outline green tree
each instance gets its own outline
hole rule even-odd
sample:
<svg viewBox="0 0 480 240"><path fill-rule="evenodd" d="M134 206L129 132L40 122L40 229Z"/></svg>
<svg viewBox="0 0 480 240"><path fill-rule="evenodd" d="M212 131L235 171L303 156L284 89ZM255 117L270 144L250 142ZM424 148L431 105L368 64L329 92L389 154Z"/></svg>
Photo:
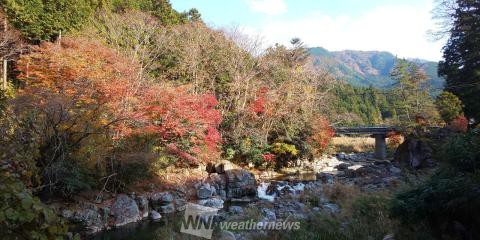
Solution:
<svg viewBox="0 0 480 240"><path fill-rule="evenodd" d="M447 123L449 123L463 113L462 110L463 106L461 101L457 96L450 92L446 91L443 91L437 98L435 102L437 109L443 120Z"/></svg>
<svg viewBox="0 0 480 240"><path fill-rule="evenodd" d="M447 82L447 89L459 97L465 106L465 114L470 117L480 120L480 21L480 2L475 0L456 0L454 6L445 16L451 25L449 31L450 37L443 51L444 60L439 63L439 75L445 77Z"/></svg>
<svg viewBox="0 0 480 240"><path fill-rule="evenodd" d="M394 93L398 99L396 102L396 109L401 121L413 122L417 116L422 116L431 119L436 117L436 112L432 98L429 94L428 83L428 77L422 69L416 64L400 58L391 73L391 76L395 81Z"/></svg>
<svg viewBox="0 0 480 240"><path fill-rule="evenodd" d="M12 24L23 33L24 37L32 41L53 40L64 33L79 29L84 25L86 21L94 12L99 5L97 1L93 0L58 0L54 1L44 0L1 0L1 3L5 10Z"/></svg>

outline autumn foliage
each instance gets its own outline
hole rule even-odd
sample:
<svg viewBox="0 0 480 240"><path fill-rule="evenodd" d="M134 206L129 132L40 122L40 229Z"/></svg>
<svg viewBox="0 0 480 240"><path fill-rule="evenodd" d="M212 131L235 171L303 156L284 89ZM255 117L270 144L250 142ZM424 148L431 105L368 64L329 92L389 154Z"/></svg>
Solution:
<svg viewBox="0 0 480 240"><path fill-rule="evenodd" d="M24 104L47 113L51 108L56 110L49 115L56 116L64 116L57 119L63 130L79 133L74 140L79 141L92 134L103 134L113 141L119 141L125 138L140 135L148 135L154 139L156 144L162 145L181 159L194 163L208 160L218 152L217 147L221 140L217 127L221 121L221 115L216 109L217 102L214 96L207 94L197 95L189 94L187 89L171 87L149 81L142 76L140 66L137 62L125 58L101 44L83 39L72 39L66 38L60 43L45 43L33 50L31 54L22 57L18 64L19 78L26 86L19 92Z"/></svg>
<svg viewBox="0 0 480 240"><path fill-rule="evenodd" d="M463 132L463 133L467 132L468 128L468 120L465 116L461 115L451 121L449 125L447 127L452 130L458 132Z"/></svg>
<svg viewBox="0 0 480 240"><path fill-rule="evenodd" d="M311 135L308 140L310 144L314 147L314 153L318 154L322 153L327 149L329 145L331 140L335 134L335 133L329 122L326 118L322 117L318 117L312 124L312 128Z"/></svg>

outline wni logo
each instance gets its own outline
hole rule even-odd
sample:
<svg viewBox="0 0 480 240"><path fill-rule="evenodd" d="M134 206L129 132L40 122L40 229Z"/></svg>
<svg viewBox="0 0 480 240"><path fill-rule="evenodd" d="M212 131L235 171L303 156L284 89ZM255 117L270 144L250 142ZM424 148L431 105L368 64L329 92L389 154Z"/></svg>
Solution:
<svg viewBox="0 0 480 240"><path fill-rule="evenodd" d="M182 222L180 232L189 234L208 239L211 239L214 227L215 227L214 222L214 217L217 213L218 209L207 207L200 205L189 203L186 207L185 214L184 218Z"/></svg>

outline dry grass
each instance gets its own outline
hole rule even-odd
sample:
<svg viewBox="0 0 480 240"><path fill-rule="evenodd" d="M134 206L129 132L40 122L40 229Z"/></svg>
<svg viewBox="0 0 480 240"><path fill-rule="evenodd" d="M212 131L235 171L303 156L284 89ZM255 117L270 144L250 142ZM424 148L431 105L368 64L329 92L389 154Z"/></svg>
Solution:
<svg viewBox="0 0 480 240"><path fill-rule="evenodd" d="M332 143L335 148L336 152L343 152L347 153L356 152L365 152L374 151L375 145L375 139L370 137L357 137L345 136L341 136L339 137L335 137L332 139Z"/></svg>

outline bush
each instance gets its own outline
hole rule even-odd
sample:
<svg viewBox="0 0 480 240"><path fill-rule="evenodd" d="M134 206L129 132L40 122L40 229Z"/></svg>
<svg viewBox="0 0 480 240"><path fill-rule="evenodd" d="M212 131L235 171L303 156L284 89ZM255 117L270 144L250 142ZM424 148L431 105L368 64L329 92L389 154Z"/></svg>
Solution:
<svg viewBox="0 0 480 240"><path fill-rule="evenodd" d="M422 226L427 226L430 231L434 236L439 238L445 234L458 239L478 239L480 236L480 220L478 217L480 213L480 191L478 183L479 176L446 174L444 173L433 176L431 180L411 190L404 192L398 194L393 201L391 211L392 217L399 219L403 225L407 226L414 231L422 231ZM473 238L463 238L459 235L470 236Z"/></svg>
<svg viewBox="0 0 480 240"><path fill-rule="evenodd" d="M449 123L461 115L463 106L461 101L457 96L452 93L445 91L444 90L436 99L435 104L443 120L447 123Z"/></svg>
<svg viewBox="0 0 480 240"><path fill-rule="evenodd" d="M463 133L467 132L468 128L468 120L465 116L461 115L452 120L447 127L452 130L457 132L461 132Z"/></svg>
<svg viewBox="0 0 480 240"><path fill-rule="evenodd" d="M396 224L388 218L389 199L386 195L375 193L373 194L361 194L344 196L337 201L345 203L341 205L341 214L336 214L332 215L324 213L320 213L312 216L301 223L301 228L297 231L293 231L288 234L282 235L279 239L317 239L321 240L340 239L383 239L384 236L392 232ZM306 199L312 206L317 205L317 200L312 195Z"/></svg>
<svg viewBox="0 0 480 240"><path fill-rule="evenodd" d="M308 140L308 141L313 148L313 151L315 155L320 155L326 151L331 141L331 140L335 134L327 119L322 117L318 117L311 125L311 134Z"/></svg>
<svg viewBox="0 0 480 240"><path fill-rule="evenodd" d="M62 219L59 219L52 209L41 203L39 199L32 196L32 193L24 186L22 182L11 177L10 173L0 173L2 184L0 184L0 213L0 226L2 234L2 239L63 239L65 238L68 230Z"/></svg>
<svg viewBox="0 0 480 240"><path fill-rule="evenodd" d="M275 162L276 168L280 168L288 165L288 163L296 157L297 157L298 153L299 153L295 145L285 143L277 142L278 143L274 143L271 147L270 150L275 156Z"/></svg>
<svg viewBox="0 0 480 240"><path fill-rule="evenodd" d="M475 129L470 132L466 134L462 134L454 136L444 145L443 149L443 160L458 168L459 170L464 171L473 172L477 170L480 166L480 129Z"/></svg>

